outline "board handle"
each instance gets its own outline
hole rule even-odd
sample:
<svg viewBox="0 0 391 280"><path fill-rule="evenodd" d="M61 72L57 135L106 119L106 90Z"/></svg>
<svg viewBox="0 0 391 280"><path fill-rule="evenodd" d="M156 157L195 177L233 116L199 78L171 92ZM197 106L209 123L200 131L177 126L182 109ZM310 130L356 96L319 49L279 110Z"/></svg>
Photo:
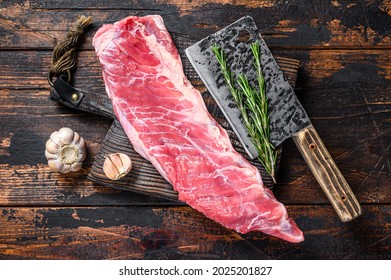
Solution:
<svg viewBox="0 0 391 280"><path fill-rule="evenodd" d="M293 139L313 174L328 198L340 218L344 223L352 220L361 214L361 207L351 189L320 138L314 127L311 125L293 135Z"/></svg>
<svg viewBox="0 0 391 280"><path fill-rule="evenodd" d="M66 81L67 76L61 76L56 79L52 85L50 92L50 98L55 101L59 103L63 104L71 108L103 116L108 118L115 119L114 114L112 107L111 101L107 95L103 92L98 92L92 91L88 92L79 88L76 88L69 84L67 80Z"/></svg>

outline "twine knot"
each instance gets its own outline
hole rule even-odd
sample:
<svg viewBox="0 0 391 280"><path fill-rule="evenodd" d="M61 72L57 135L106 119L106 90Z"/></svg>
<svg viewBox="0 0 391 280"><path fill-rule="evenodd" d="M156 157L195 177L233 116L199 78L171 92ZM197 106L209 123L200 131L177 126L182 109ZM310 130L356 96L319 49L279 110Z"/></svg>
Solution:
<svg viewBox="0 0 391 280"><path fill-rule="evenodd" d="M76 64L76 47L79 41L84 33L85 29L92 23L93 18L90 16L80 16L77 21L75 25L71 27L69 32L67 35L67 39L62 42L58 43L55 47L53 51L52 59L52 63L51 67L49 71L49 77L58 76L62 74L68 75L68 82L72 78L70 77L71 71L75 68ZM48 83L51 83L50 78Z"/></svg>

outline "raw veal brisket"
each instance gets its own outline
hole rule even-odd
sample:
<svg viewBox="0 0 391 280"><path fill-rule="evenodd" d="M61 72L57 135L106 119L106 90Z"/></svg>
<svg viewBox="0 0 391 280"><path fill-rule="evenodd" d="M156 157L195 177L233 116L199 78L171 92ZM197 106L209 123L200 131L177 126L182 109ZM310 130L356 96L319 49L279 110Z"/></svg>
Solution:
<svg viewBox="0 0 391 280"><path fill-rule="evenodd" d="M179 199L228 228L244 233L257 230L293 242L303 241L303 234L292 219L288 218L286 209L263 184L260 174L257 169L233 149L227 133L213 118L208 112L199 92L190 83L184 74L179 54L160 16L152 15L143 17L130 16L112 25L105 25L98 30L94 37L93 44L101 64L107 94L111 98L115 114L137 152L152 163L162 176L170 183L179 194Z"/></svg>

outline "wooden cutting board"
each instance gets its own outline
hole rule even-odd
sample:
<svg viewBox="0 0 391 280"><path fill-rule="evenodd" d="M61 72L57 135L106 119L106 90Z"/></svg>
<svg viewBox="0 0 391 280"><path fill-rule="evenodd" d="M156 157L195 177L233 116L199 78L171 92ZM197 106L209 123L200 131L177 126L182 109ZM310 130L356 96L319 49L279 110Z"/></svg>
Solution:
<svg viewBox="0 0 391 280"><path fill-rule="evenodd" d="M55 89L52 86L50 94L51 99L74 109L80 110L115 119L102 143L102 146L98 153L88 176L88 179L101 185L144 194L176 201L179 199L177 193L173 188L156 170L151 163L143 158L135 151L120 124L115 118L113 113L110 101L103 89L100 93L83 91L85 97L80 104L76 106L62 99ZM111 153L120 152L129 155L133 163L132 171L126 176L120 180L116 181L109 180L105 175L103 171L103 163L106 156ZM203 97L209 112L212 114L222 127L226 129L233 145L235 149L248 159L247 155L241 145L235 134L229 126L218 106L210 95L207 92ZM292 59L280 57L275 57L278 63L292 87L295 86L299 65L299 61ZM273 186L271 178L257 160L250 160L252 164L258 168L266 186Z"/></svg>

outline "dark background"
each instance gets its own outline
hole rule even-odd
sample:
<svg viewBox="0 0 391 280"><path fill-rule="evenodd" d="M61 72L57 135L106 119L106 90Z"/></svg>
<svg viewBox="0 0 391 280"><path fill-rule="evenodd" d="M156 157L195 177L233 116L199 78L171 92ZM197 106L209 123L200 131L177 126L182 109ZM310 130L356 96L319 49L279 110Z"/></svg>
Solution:
<svg viewBox="0 0 391 280"><path fill-rule="evenodd" d="M391 139L391 1L266 1L240 0L227 4L223 0L203 1L188 0L94 1L0 1L0 259L254 259L258 258L287 259L391 259L391 166L390 161ZM292 142L288 140L285 144L277 185L274 189L276 197L286 205L290 214L304 232L306 240L300 244L293 244L259 233L241 235L226 229L188 207L168 201L100 186L85 179L111 123L108 119L72 110L49 100L49 88L46 77L51 61L51 52L56 42L64 39L69 28L79 15L92 15L94 20L78 58L78 70L75 77L75 85L92 91L103 91L100 67L91 45L92 34L104 23L112 23L129 15L143 15L160 13L181 54L188 46L245 15L252 15L272 52L277 55L301 60L296 92L322 138L363 207L363 215L350 223L341 223ZM83 169L77 173L66 175L54 173L48 169L44 155L45 143L50 133L64 126L71 127L87 140L88 156ZM205 90L188 61L183 60L184 68L191 82L206 95Z"/></svg>

